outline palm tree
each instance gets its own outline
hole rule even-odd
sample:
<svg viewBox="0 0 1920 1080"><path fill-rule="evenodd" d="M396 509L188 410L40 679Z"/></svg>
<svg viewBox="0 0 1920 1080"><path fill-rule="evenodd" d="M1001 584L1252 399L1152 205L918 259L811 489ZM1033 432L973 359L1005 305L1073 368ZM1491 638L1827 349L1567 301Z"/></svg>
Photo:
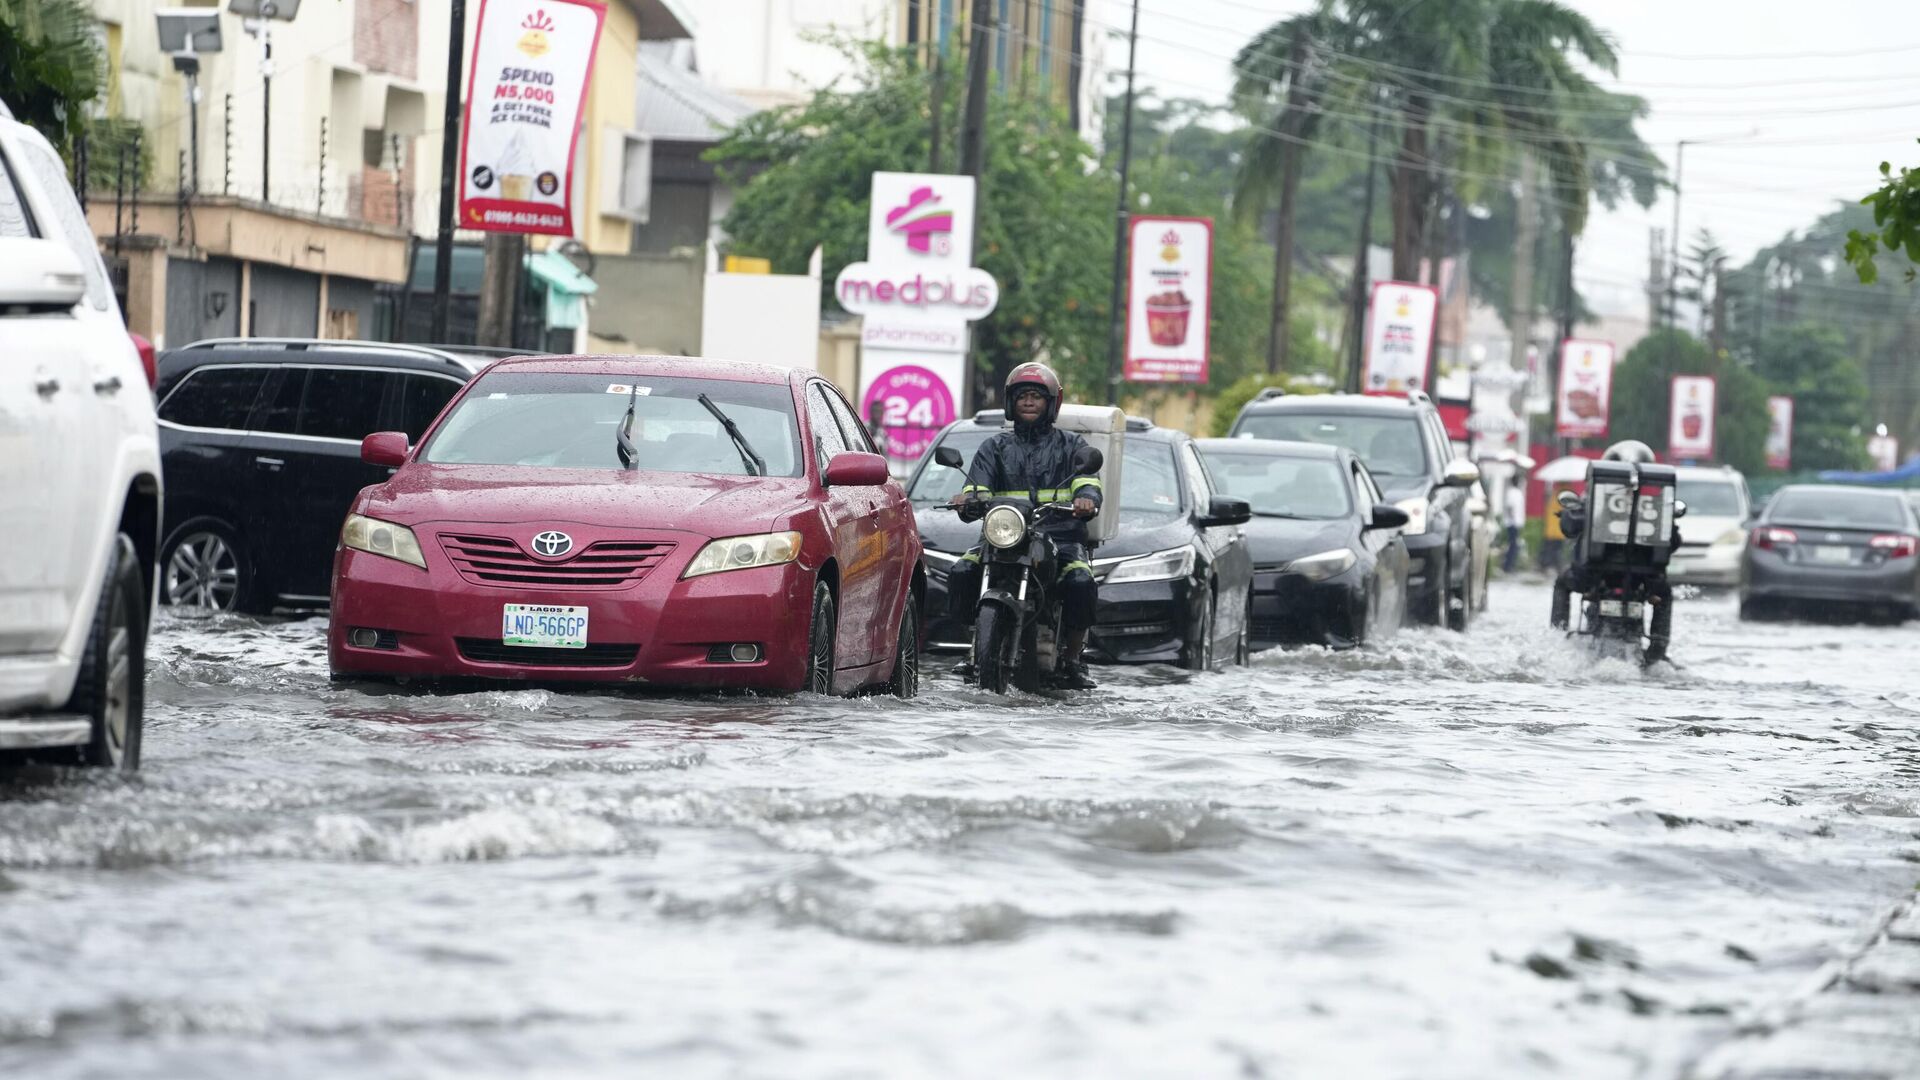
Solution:
<svg viewBox="0 0 1920 1080"><path fill-rule="evenodd" d="M1278 217L1267 363L1267 373L1277 375L1287 368L1290 333L1291 275L1295 244L1295 220L1299 184L1307 150L1319 127L1320 101L1326 90L1327 50L1347 46L1344 27L1328 7L1276 23L1249 42L1236 57L1235 105L1253 124L1251 140L1238 172L1233 203L1235 214L1245 220L1258 220L1272 203L1277 189Z"/></svg>
<svg viewBox="0 0 1920 1080"><path fill-rule="evenodd" d="M19 120L40 130L57 148L65 151L86 125L85 107L105 89L103 57L93 34L94 16L82 0L0 0L0 95Z"/></svg>

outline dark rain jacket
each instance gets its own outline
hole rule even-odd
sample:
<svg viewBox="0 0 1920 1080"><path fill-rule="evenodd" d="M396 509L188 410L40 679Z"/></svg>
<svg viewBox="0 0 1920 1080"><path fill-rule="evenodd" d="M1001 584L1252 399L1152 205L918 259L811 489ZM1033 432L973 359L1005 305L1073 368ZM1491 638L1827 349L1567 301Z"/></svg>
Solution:
<svg viewBox="0 0 1920 1080"><path fill-rule="evenodd" d="M1014 430L993 435L978 448L969 467L963 493L985 497L1033 498L1036 493L1041 502L1059 502L1086 496L1099 506L1103 498L1098 477L1073 475L1073 461L1078 451L1088 444L1080 435L1043 423L1016 426ZM1087 523L1070 515L1050 514L1043 516L1038 527L1059 542L1085 543Z"/></svg>

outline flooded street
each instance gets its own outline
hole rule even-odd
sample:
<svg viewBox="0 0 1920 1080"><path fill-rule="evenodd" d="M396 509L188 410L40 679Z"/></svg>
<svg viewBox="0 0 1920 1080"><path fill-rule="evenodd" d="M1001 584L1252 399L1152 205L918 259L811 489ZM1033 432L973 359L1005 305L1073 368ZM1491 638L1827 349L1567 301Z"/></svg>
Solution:
<svg viewBox="0 0 1920 1080"><path fill-rule="evenodd" d="M1545 585L1499 583L1490 614L1465 637L1418 630L1357 653L1273 652L1226 674L1104 669L1102 690L1071 703L980 696L936 675L919 701L623 696L519 689L435 696L330 685L322 621L164 620L153 649L144 771L128 779L33 767L0 775L0 1077L859 1076L1676 1077L1754 1015L1794 998L1920 881L1920 628L1740 624L1727 597L1691 599L1676 617L1677 670L1592 662L1547 632Z"/></svg>

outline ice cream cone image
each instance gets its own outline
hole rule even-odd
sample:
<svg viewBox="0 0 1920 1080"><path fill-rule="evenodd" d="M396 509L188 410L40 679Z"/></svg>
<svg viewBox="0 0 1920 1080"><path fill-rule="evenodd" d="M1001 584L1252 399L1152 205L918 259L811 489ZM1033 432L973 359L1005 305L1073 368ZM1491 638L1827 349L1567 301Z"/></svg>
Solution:
<svg viewBox="0 0 1920 1080"><path fill-rule="evenodd" d="M510 201L525 201L530 198L532 181L530 176L518 174L504 174L499 177L501 198Z"/></svg>

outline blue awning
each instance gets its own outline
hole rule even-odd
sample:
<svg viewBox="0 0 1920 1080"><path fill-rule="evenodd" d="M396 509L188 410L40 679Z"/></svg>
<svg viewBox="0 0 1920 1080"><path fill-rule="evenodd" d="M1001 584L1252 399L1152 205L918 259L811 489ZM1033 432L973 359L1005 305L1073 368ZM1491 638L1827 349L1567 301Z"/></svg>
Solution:
<svg viewBox="0 0 1920 1080"><path fill-rule="evenodd" d="M526 259L527 270L547 291L545 322L549 329L575 329L585 323L585 297L595 294L598 289L597 283L559 252L550 250L529 254Z"/></svg>

